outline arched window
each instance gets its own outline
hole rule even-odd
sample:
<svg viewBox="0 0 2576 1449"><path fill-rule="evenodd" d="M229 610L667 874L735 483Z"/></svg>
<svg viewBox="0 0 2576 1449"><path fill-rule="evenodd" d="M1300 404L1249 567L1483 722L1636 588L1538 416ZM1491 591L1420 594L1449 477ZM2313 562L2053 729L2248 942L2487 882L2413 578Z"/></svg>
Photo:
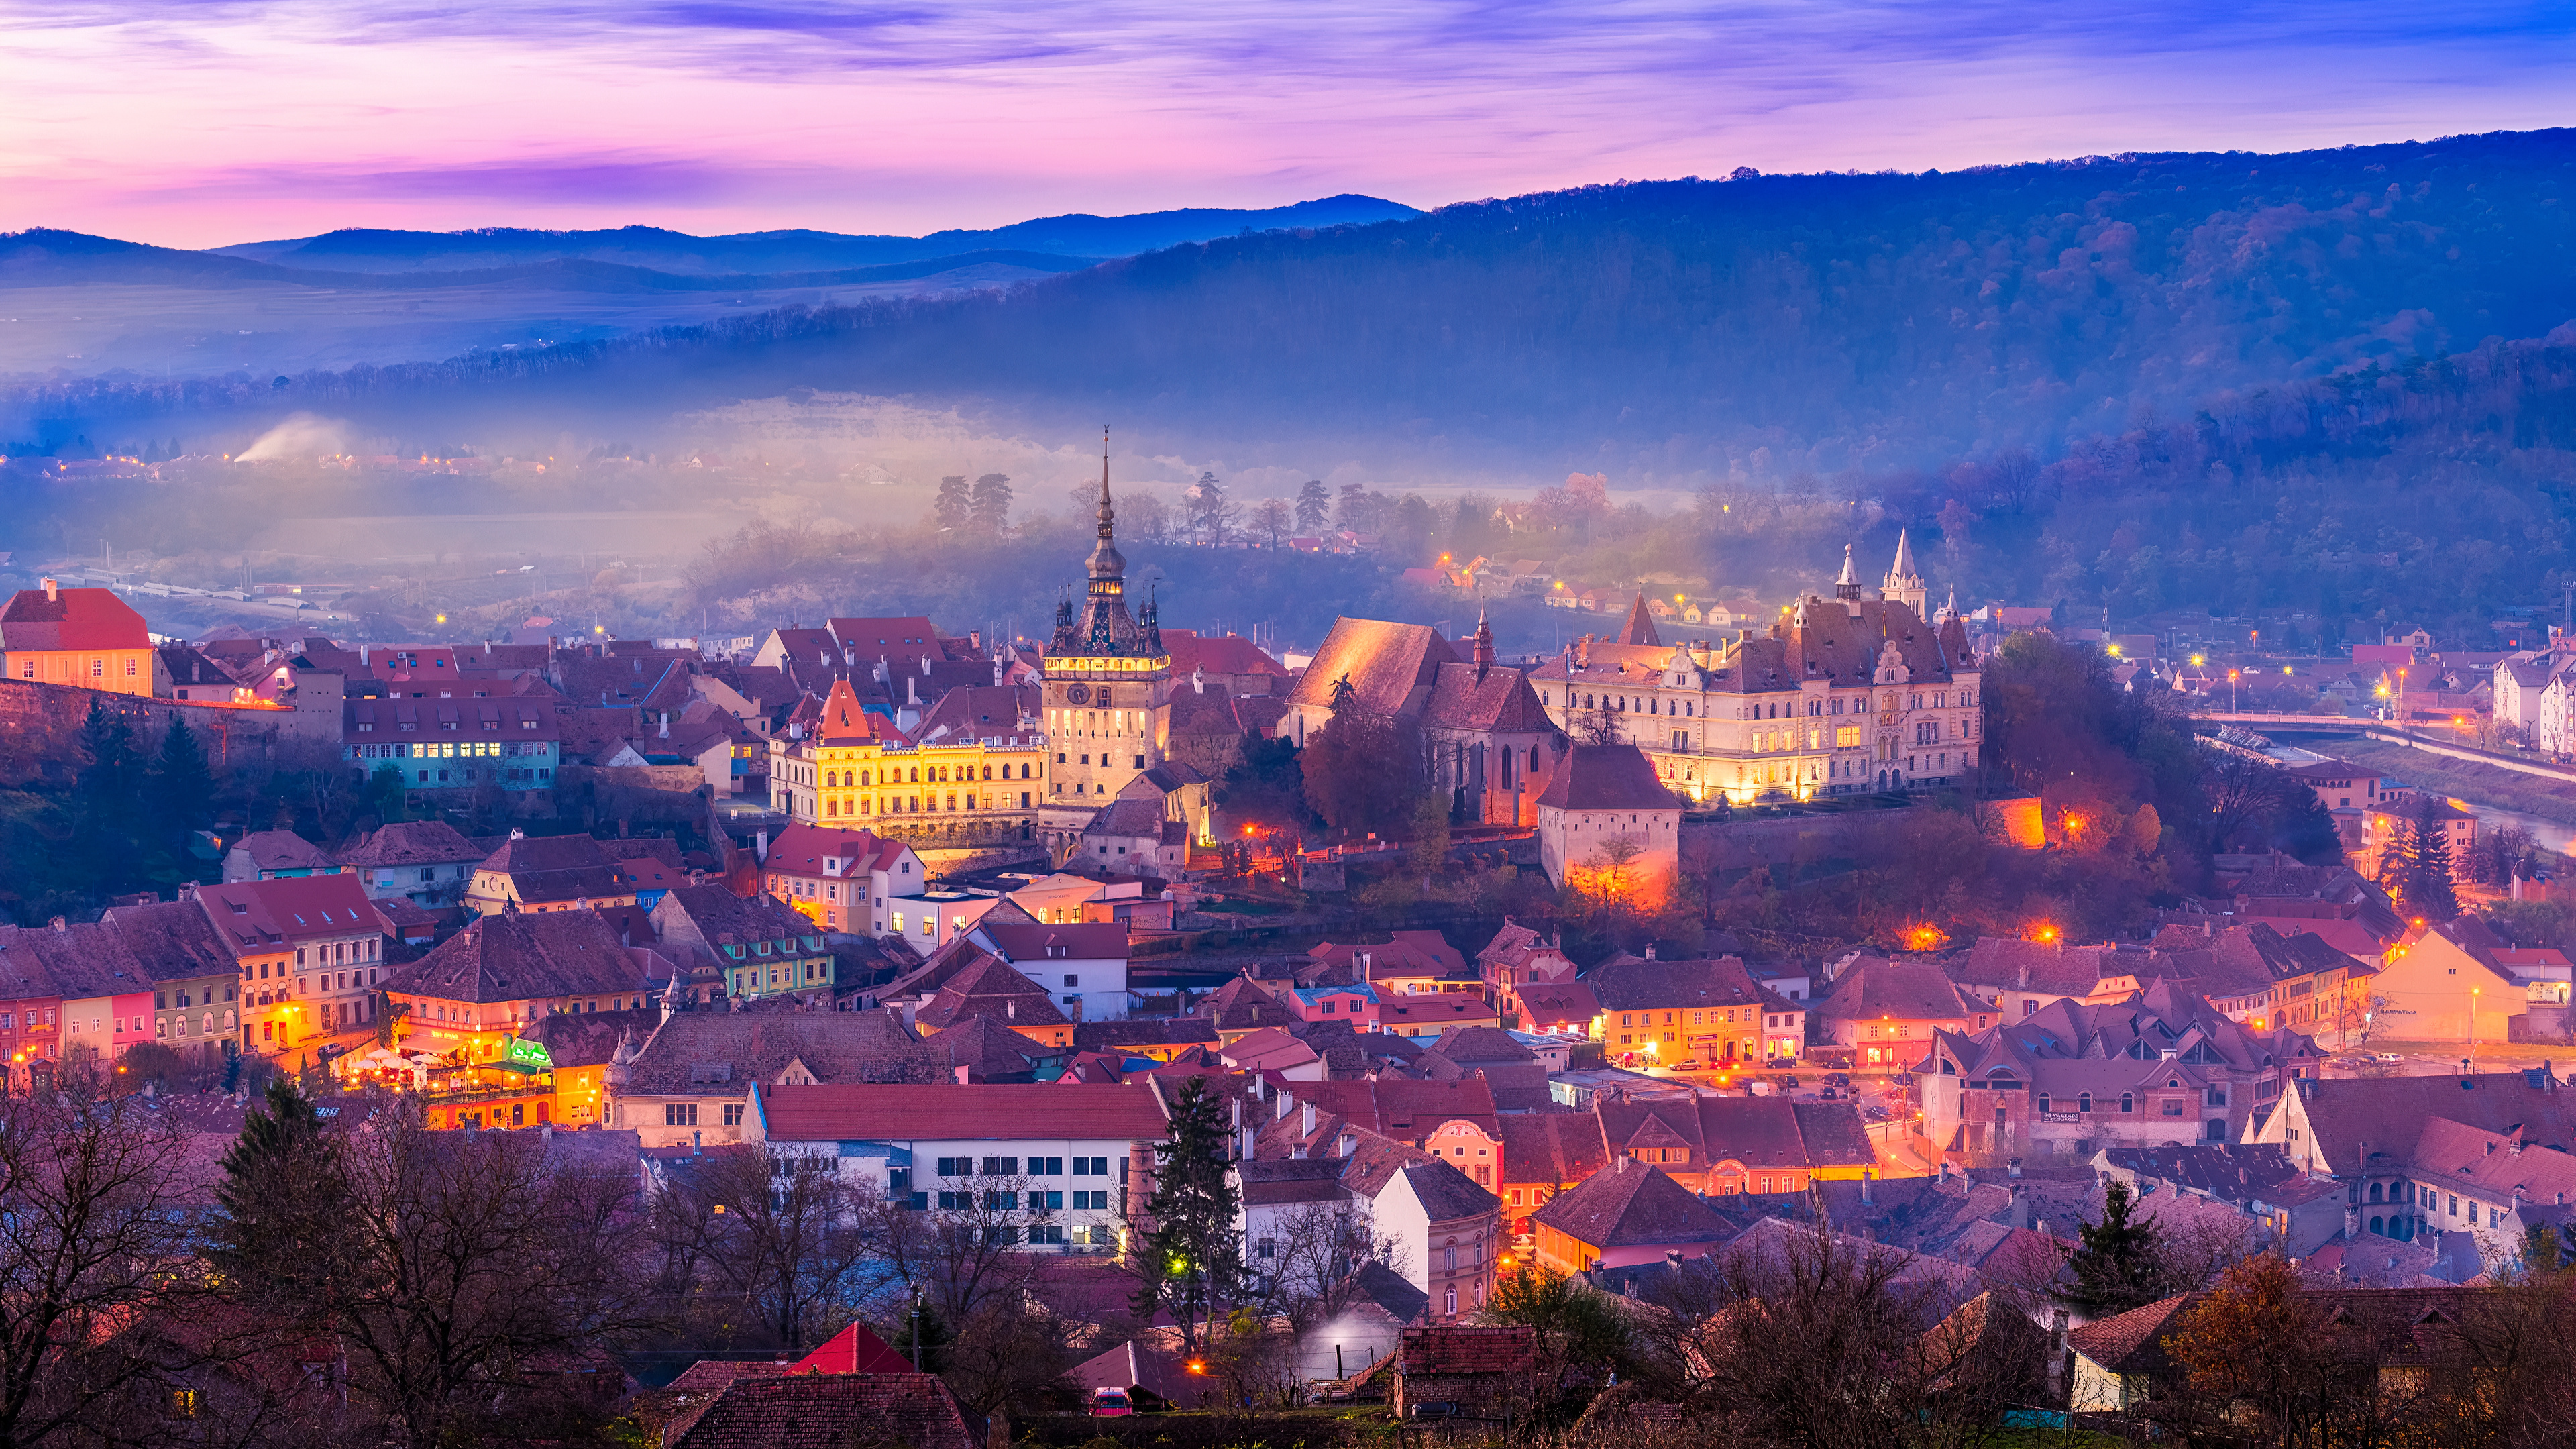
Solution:
<svg viewBox="0 0 2576 1449"><path fill-rule="evenodd" d="M2038 1113L2045 1114L2051 1111L2051 1098L2045 1091L2036 1095L2035 1109Z"/></svg>
<svg viewBox="0 0 2576 1449"><path fill-rule="evenodd" d="M2134 1099L2134 1094L2123 1092L2121 1099L2120 1111L2124 1114L2129 1114L2135 1112Z"/></svg>
<svg viewBox="0 0 2576 1449"><path fill-rule="evenodd" d="M2369 1192L2369 1201L2374 1204L2382 1202L2383 1185L2375 1182L2370 1185ZM2374 1222L2374 1231L2376 1231L2376 1222Z"/></svg>
<svg viewBox="0 0 2576 1449"><path fill-rule="evenodd" d="M2079 1095L2079 1112L2090 1114L2093 1110L2092 1093L2084 1092Z"/></svg>

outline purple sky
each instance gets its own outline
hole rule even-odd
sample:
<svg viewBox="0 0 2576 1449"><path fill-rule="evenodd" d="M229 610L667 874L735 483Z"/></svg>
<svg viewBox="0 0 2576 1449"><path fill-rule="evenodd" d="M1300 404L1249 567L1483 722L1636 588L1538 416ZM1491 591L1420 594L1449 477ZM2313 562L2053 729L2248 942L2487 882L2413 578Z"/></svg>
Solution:
<svg viewBox="0 0 2576 1449"><path fill-rule="evenodd" d="M188 247L297 235L338 227L592 226L647 222L701 233L789 227L910 234L1071 211L1122 213L1188 205L1261 206L1352 190L1424 205L1596 181L1761 170L1916 169L2142 149L2280 149L2565 124L2576 117L2576 13L2562 1L2002 4L1659 3L1400 0L1243 6L1207 0L1102 0L1098 3L762 0L463 0L13 0L0 20L0 231L45 224Z"/></svg>

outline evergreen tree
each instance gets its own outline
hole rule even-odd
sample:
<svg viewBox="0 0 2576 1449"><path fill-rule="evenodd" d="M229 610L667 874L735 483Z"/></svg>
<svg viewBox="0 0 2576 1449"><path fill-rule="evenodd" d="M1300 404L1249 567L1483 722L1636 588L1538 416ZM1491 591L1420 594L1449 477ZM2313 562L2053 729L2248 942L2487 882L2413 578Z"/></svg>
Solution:
<svg viewBox="0 0 2576 1449"><path fill-rule="evenodd" d="M2076 1282L2059 1293L2067 1306L2094 1318L2107 1317L2168 1297L2170 1276L2154 1222L2132 1220L2133 1198L2130 1187L2114 1178L2105 1184L2103 1217L2099 1223L2079 1224L2080 1244L2068 1257Z"/></svg>
<svg viewBox="0 0 2576 1449"><path fill-rule="evenodd" d="M120 889L131 879L138 861L138 839L146 777L131 727L120 712L108 709L95 695L81 734L85 762L78 774L72 799L75 830L75 853L90 884L103 889Z"/></svg>
<svg viewBox="0 0 2576 1449"><path fill-rule="evenodd" d="M1329 496L1325 485L1318 479L1309 478L1301 487L1295 499L1295 525L1299 534L1305 536L1319 536L1324 530L1329 514Z"/></svg>
<svg viewBox="0 0 2576 1449"><path fill-rule="evenodd" d="M997 536L1007 531L1009 514L1014 497L1008 476L1000 473L989 473L976 477L970 496L972 522L980 529Z"/></svg>
<svg viewBox="0 0 2576 1449"><path fill-rule="evenodd" d="M254 1291L270 1291L307 1283L325 1254L341 1194L334 1189L338 1161L316 1104L291 1077L281 1074L268 1083L263 1104L248 1110L240 1137L219 1162L225 1175L215 1190L221 1214L212 1229L214 1257L219 1269Z"/></svg>
<svg viewBox="0 0 2576 1449"><path fill-rule="evenodd" d="M1182 1332L1185 1350L1196 1350L1200 1325L1215 1318L1218 1305L1239 1293L1243 1273L1236 1227L1237 1195L1229 1180L1230 1140L1217 1098L1207 1093L1203 1079L1190 1078L1175 1099L1166 1142L1157 1145L1156 1181L1143 1213L1150 1225L1137 1265L1142 1281L1134 1307L1149 1318L1158 1304L1170 1308Z"/></svg>
<svg viewBox="0 0 2576 1449"><path fill-rule="evenodd" d="M161 834L174 838L201 827L212 817L212 800L215 784L210 764L196 733L182 717L174 718L166 732L149 780L153 825Z"/></svg>
<svg viewBox="0 0 2576 1449"><path fill-rule="evenodd" d="M2460 913L2453 872L2453 862L2441 814L2443 803L2430 794L2420 796L2405 829L2409 840L2407 871L2401 894L2402 903L2408 915L2434 925L2452 920Z"/></svg>
<svg viewBox="0 0 2576 1449"><path fill-rule="evenodd" d="M968 480L965 475L948 475L941 478L934 506L934 515L937 527L943 530L955 530L965 527L972 514L972 501Z"/></svg>

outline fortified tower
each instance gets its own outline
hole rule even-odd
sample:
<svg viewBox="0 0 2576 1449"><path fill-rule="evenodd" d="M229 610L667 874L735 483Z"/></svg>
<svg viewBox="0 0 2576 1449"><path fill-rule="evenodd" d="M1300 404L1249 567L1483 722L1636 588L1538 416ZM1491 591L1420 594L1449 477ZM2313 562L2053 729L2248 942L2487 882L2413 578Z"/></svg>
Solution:
<svg viewBox="0 0 2576 1449"><path fill-rule="evenodd" d="M1159 635L1157 603L1150 598L1139 616L1131 613L1125 594L1125 560L1115 546L1107 432L1105 428L1096 546L1088 561L1085 595L1078 613L1070 597L1060 602L1043 670L1050 777L1038 821L1054 862L1063 863L1078 847L1083 829L1136 776L1162 762L1169 745L1171 659Z"/></svg>

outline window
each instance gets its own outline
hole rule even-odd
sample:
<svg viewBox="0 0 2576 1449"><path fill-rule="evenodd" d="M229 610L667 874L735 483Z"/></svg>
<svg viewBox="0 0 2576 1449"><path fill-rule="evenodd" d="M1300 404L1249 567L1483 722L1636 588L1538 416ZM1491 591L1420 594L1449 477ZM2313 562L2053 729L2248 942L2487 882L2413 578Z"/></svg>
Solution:
<svg viewBox="0 0 2576 1449"><path fill-rule="evenodd" d="M1019 1194L1014 1191L1004 1191L994 1190L984 1193L984 1206L986 1210L1017 1210Z"/></svg>
<svg viewBox="0 0 2576 1449"><path fill-rule="evenodd" d="M1077 1210L1106 1210L1108 1206L1108 1193L1104 1190L1098 1191L1076 1191L1073 1195L1073 1208Z"/></svg>
<svg viewBox="0 0 2576 1449"><path fill-rule="evenodd" d="M722 1125L729 1127L738 1127L743 1120L744 1104L731 1102L722 1105Z"/></svg>
<svg viewBox="0 0 2576 1449"><path fill-rule="evenodd" d="M698 1104L691 1102L665 1102L665 1125L670 1127L698 1125Z"/></svg>
<svg viewBox="0 0 2576 1449"><path fill-rule="evenodd" d="M1028 1160L1028 1173L1032 1176L1059 1176L1064 1174L1064 1159L1060 1157L1033 1157Z"/></svg>
<svg viewBox="0 0 2576 1449"><path fill-rule="evenodd" d="M2179 1117L2184 1115L2185 1103L2183 1099L2175 1098L2170 1098L2162 1100L2162 1115L2173 1117Z"/></svg>
<svg viewBox="0 0 2576 1449"><path fill-rule="evenodd" d="M987 1156L982 1159L982 1174L989 1177L1016 1176L1019 1172L1019 1160L1014 1156L1009 1157Z"/></svg>
<svg viewBox="0 0 2576 1449"><path fill-rule="evenodd" d="M2135 1109L2134 1102L2134 1094L2123 1092L2119 1111L2124 1114L2134 1113Z"/></svg>
<svg viewBox="0 0 2576 1449"><path fill-rule="evenodd" d="M964 1210L971 1209L974 1195L968 1192L942 1191L937 1194L938 1207L943 1210Z"/></svg>
<svg viewBox="0 0 2576 1449"><path fill-rule="evenodd" d="M1072 1175L1107 1176L1108 1172L1106 1156L1073 1157ZM5 1021L0 1021L0 1025L5 1025Z"/></svg>

